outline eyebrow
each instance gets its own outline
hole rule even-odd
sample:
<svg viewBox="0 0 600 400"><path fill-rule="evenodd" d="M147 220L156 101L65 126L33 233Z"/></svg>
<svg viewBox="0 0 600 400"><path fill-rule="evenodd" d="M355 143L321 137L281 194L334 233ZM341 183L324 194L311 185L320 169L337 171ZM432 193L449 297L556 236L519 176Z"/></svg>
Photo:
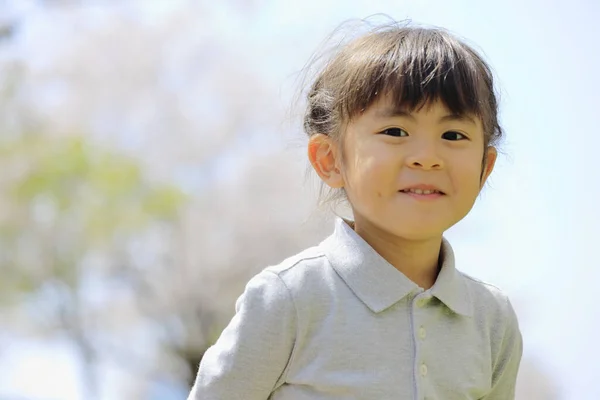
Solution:
<svg viewBox="0 0 600 400"><path fill-rule="evenodd" d="M408 119L412 121L417 121L413 114L403 109L385 108L378 112L376 116L383 118L387 118L400 117ZM470 115L464 114L450 113L439 118L438 123L457 121L469 123L476 125L476 121Z"/></svg>

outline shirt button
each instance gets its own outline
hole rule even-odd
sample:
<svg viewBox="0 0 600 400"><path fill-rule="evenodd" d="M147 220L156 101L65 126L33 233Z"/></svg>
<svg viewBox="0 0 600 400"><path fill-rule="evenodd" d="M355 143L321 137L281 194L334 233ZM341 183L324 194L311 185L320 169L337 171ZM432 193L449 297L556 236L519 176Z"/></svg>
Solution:
<svg viewBox="0 0 600 400"><path fill-rule="evenodd" d="M423 363L420 367L420 372L423 377L427 375L428 371L428 369L426 365L424 364Z"/></svg>
<svg viewBox="0 0 600 400"><path fill-rule="evenodd" d="M421 298L417 300L417 307L422 308L425 306L427 300L425 298Z"/></svg>
<svg viewBox="0 0 600 400"><path fill-rule="evenodd" d="M424 327L420 327L419 330L418 335L419 333L419 338L422 339L422 340L426 338L426 331Z"/></svg>

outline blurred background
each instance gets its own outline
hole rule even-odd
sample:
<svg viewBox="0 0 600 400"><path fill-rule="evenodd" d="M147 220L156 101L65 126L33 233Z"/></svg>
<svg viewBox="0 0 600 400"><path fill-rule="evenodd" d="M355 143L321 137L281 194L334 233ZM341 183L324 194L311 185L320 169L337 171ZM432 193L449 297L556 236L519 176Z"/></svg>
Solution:
<svg viewBox="0 0 600 400"><path fill-rule="evenodd" d="M496 72L501 96L501 118L507 137L498 166L472 213L448 233L462 270L501 287L509 294L519 316L526 346L517 389L519 400L600 400L600 316L596 295L600 273L596 257L600 194L598 177L600 65L600 3L593 0L438 1L434 0L304 0L300 2L265 0L186 1L180 0L110 1L0 0L0 400L56 400L185 399L201 357L232 316L234 302L249 278L259 270L323 239L331 230L331 213L317 208L315 178L305 179L304 139L299 120L302 105L294 103L305 64L333 30L345 20L384 12L393 18L444 26L479 47Z"/></svg>

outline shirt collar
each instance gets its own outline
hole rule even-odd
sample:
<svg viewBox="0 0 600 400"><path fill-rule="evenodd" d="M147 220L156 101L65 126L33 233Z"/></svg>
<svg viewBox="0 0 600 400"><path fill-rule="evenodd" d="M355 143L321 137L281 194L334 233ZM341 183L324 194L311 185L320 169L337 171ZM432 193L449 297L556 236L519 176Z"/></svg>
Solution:
<svg viewBox="0 0 600 400"><path fill-rule="evenodd" d="M341 218L336 218L334 233L321 244L329 261L332 266L357 297L374 312L378 313L388 308L399 301L412 292L419 292L419 287L384 259L368 244ZM455 269L453 251L447 240L443 237L441 250L443 263L436 282L429 292L457 314L472 316L472 306L464 276Z"/></svg>

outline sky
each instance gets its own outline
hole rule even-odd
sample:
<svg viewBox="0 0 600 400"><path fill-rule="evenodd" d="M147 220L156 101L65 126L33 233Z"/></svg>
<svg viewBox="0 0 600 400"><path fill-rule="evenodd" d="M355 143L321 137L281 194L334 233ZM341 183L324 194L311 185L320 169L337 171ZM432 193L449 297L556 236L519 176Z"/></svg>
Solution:
<svg viewBox="0 0 600 400"><path fill-rule="evenodd" d="M414 22L442 26L465 38L483 52L497 76L501 94L501 120L507 136L502 155L490 182L470 215L448 233L456 253L459 268L472 275L495 284L508 293L520 318L525 343L524 358L540 361L560 387L564 399L599 399L600 353L597 337L600 327L600 313L595 306L597 281L600 277L595 251L596 230L600 222L597 154L600 143L597 120L600 103L600 53L597 42L600 37L600 3L592 0L453 1L427 0L363 1L305 0L301 2L255 1L257 7L250 27L244 25L244 33L224 5L215 5L219 22L228 25L232 37L244 34L253 36L256 47L244 50L256 53L256 62L261 63L274 35L284 35L290 44L275 64L263 65L264 73L277 85L287 86L291 76L301 68L321 41L342 21L383 12L396 19L411 18ZM51 346L30 344L13 347L0 358L0 394L22 394L36 400L80 400L73 358L63 344L58 343ZM165 12L186 2L169 2L145 2L143 13L146 17L158 18ZM73 386L56 385L52 382L65 382L64 376L73 376ZM118 399L108 389L103 399Z"/></svg>

